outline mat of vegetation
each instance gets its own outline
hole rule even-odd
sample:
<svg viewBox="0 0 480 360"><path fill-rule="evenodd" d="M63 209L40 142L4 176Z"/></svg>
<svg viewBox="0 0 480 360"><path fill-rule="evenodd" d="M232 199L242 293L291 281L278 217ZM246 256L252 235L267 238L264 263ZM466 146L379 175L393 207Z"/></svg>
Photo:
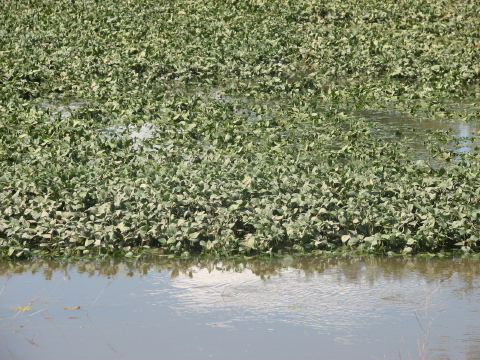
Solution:
<svg viewBox="0 0 480 360"><path fill-rule="evenodd" d="M376 252L476 251L480 237L480 168L478 151L456 152L454 144L461 142L450 131L434 131L415 137L376 124L354 112L358 109L407 113L418 121L479 122L480 36L480 3L476 1L390 1L370 0L289 1L29 0L0 2L0 244L2 257L122 255L133 256L146 248L173 254L207 253L225 255L322 250L345 248ZM411 144L416 141L424 147L421 154Z"/></svg>

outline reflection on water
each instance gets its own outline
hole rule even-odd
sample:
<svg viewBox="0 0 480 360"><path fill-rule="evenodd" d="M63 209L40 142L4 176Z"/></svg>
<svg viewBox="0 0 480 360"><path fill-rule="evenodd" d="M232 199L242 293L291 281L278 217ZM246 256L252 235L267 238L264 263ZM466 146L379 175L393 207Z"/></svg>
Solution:
<svg viewBox="0 0 480 360"><path fill-rule="evenodd" d="M47 100L41 102L40 107L45 109L49 109L53 110L52 115L56 115L60 114L61 118L67 118L71 116L71 111L77 110L82 108L90 102L82 100L75 99L67 102L60 103L54 102Z"/></svg>
<svg viewBox="0 0 480 360"><path fill-rule="evenodd" d="M447 149L459 155L474 152L476 147L480 147L480 140L474 138L480 134L480 118L473 119L473 114L478 114L479 100L474 98L471 103L457 103L450 101L445 101L441 103L449 112L459 114L463 112L472 115L470 120L476 121L464 122L422 121L400 112L389 110L358 110L336 109L329 106L315 108L316 112L325 113L336 111L359 118L365 118L372 126L372 132L375 136L387 141L398 140L400 133L403 143L408 143L415 152L416 159L427 160L431 158L431 154L425 145L428 135L433 132L451 132L456 141L445 144ZM250 107L255 104L255 100L250 98L229 96L217 89L210 89L210 91L195 91L196 96L204 96L211 101L236 104L236 116L246 117L253 122L257 122L259 117ZM286 103L284 99L271 99L265 105L272 111L288 108L291 104ZM262 115L263 119L275 118L275 115ZM456 160L461 160L458 156Z"/></svg>
<svg viewBox="0 0 480 360"><path fill-rule="evenodd" d="M408 142L411 147L417 150L422 159L422 153L425 149L423 143L429 133L441 131L446 132L452 132L453 137L458 139L453 143L447 145L451 150L458 154L463 154L471 152L480 145L480 139L475 139L480 133L480 125L473 123L452 123L436 121L419 121L408 116L394 111L356 111L351 113L382 125L388 125L388 127L381 127L374 132L386 139L391 139L398 138L399 131L403 137L402 141Z"/></svg>
<svg viewBox="0 0 480 360"><path fill-rule="evenodd" d="M478 135L479 131L480 131L478 127L475 127L471 124L465 123L467 124L454 124L457 126L453 127L455 133L458 138L464 138L464 140L460 142L461 146L455 150L458 153L468 153L472 151L475 147L480 145L479 140L475 141L469 140Z"/></svg>
<svg viewBox="0 0 480 360"><path fill-rule="evenodd" d="M88 358L163 359L179 358L278 359L306 358L317 359L320 351L327 358L343 359L350 358L419 358L418 343L427 343L431 359L478 359L480 352L480 264L478 259L359 258L288 257L280 260L213 260L199 259L185 260L164 258L132 261L74 261L52 262L43 260L0 264L0 269L5 285L0 295L0 353L2 359L30 358L41 359L85 359L83 344L88 343ZM426 338L423 330L430 331L430 338ZM32 310L20 311L21 306Z"/></svg>
<svg viewBox="0 0 480 360"><path fill-rule="evenodd" d="M403 113L392 110L359 110L335 109L330 106L318 107L315 112L325 113L333 111L341 112L354 117L366 119L372 126L371 131L375 136L386 141L400 141L409 145L414 151L415 158L430 161L432 166L438 167L446 165L443 161L436 160L431 162L432 155L426 145L430 133L451 133L455 141L440 144L438 137L430 145L444 146L447 150L452 151L457 155L453 162L461 161L461 155L476 152L480 146L480 140L478 136L480 132L480 118L476 117L478 113L479 99L471 99L471 103L449 101L445 100L439 104L449 113L458 114L464 113L469 114L470 122L420 121ZM259 122L260 116L255 109L256 100L245 96L227 95L221 88L175 87L169 98L174 98L176 94L187 95L199 99L201 108L210 103L229 104L235 116L245 118L254 123ZM171 140L166 140L162 133L175 132L182 133L182 129L160 129L156 123L147 122L139 126L131 125L127 126L119 125L113 125L106 127L103 133L107 138L111 138L126 135L134 141L132 148L136 150L141 146L156 150L169 151L174 147ZM58 114L63 118L71 117L71 112L83 107L92 102L79 100L60 103L46 100L39 105L43 108L52 109L53 115ZM277 110L281 111L291 106L286 99L270 99L266 104L271 113L260 117L264 120L273 119ZM197 143L204 151L194 156L193 158L205 156L208 151L215 148L211 144L201 142ZM303 130L300 125L295 131L301 136ZM193 156L182 155L186 161L191 161ZM160 111L158 115L160 120L167 113Z"/></svg>

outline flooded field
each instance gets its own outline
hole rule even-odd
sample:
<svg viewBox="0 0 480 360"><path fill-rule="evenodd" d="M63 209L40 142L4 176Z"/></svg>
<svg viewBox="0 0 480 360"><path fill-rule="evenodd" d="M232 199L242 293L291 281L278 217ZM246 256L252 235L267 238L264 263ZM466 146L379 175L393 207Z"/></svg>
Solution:
<svg viewBox="0 0 480 360"><path fill-rule="evenodd" d="M364 120L373 137L383 141L401 141L410 147L414 159L428 160L430 164L435 167L445 166L446 162L433 160L432 150L428 148L427 143L432 143L438 146L442 146L456 154L456 160L460 160L460 155L476 153L480 147L478 136L480 132L480 119L478 114L480 99L471 99L469 104L447 102L441 103L442 109L448 108L449 119L436 118L420 119L392 109L388 110L358 110L323 108L315 108L319 113L328 114L333 112L343 114L353 119ZM245 119L252 124L256 124L263 119L275 121L282 115L281 110L287 109L289 105L283 99L273 99L268 102L267 107L271 113L262 116L255 100L244 97L228 96L224 91L215 88L197 89L182 88L180 93L188 94L200 102L199 108L203 108L216 104L231 105L232 116ZM148 122L141 125L110 125L102 133L108 139L125 136L133 141L131 148L138 151L139 146L145 146L153 151L170 151L173 147L173 140L161 141L168 135L174 133L181 134L186 131L182 129L165 129L161 130L159 125L164 121L166 116L165 112L160 112L154 122ZM70 117L72 111L86 107L89 102L76 100L64 103L53 103L45 101L38 106L43 109L50 109L54 119ZM200 140L197 144L203 150L196 155L204 158L208 151L217 149L213 145ZM180 95L174 92L167 97L171 99ZM304 123L304 127L311 131L311 124ZM469 121L462 120L468 114ZM183 154L184 160L189 160L188 156ZM315 131L322 131L318 127ZM302 136L301 131L297 137ZM331 148L336 148L334 143Z"/></svg>
<svg viewBox="0 0 480 360"><path fill-rule="evenodd" d="M480 221L480 82L479 1L363 1L282 1L106 0L6 1L0 5L0 155L0 359L406 359L480 359L479 285ZM345 257L361 253L363 258Z"/></svg>
<svg viewBox="0 0 480 360"><path fill-rule="evenodd" d="M53 262L41 260L0 264L1 277L0 310L0 359L6 359L193 359L426 359L480 359L480 276L479 260L474 258L287 257L277 260L236 260L172 259L162 257L155 259L112 261L71 261Z"/></svg>

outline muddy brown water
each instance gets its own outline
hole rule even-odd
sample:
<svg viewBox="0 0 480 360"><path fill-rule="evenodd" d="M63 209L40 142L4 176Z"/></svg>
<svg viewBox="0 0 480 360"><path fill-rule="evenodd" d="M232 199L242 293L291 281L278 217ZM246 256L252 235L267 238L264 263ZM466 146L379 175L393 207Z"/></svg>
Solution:
<svg viewBox="0 0 480 360"><path fill-rule="evenodd" d="M184 260L163 258L121 261L51 261L0 262L0 359L9 359L300 359L431 359L480 359L480 259L472 258L287 257L275 260Z"/></svg>

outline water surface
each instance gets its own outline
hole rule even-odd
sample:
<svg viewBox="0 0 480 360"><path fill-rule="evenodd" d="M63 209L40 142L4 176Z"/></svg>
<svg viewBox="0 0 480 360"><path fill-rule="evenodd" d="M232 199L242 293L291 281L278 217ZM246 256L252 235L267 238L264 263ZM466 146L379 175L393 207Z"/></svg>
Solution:
<svg viewBox="0 0 480 360"><path fill-rule="evenodd" d="M11 359L228 359L417 359L428 355L432 359L480 359L480 259L471 259L287 257L279 260L184 260L163 258L128 261L75 261L51 262L43 260L0 264L3 290L0 296L0 359Z"/></svg>

